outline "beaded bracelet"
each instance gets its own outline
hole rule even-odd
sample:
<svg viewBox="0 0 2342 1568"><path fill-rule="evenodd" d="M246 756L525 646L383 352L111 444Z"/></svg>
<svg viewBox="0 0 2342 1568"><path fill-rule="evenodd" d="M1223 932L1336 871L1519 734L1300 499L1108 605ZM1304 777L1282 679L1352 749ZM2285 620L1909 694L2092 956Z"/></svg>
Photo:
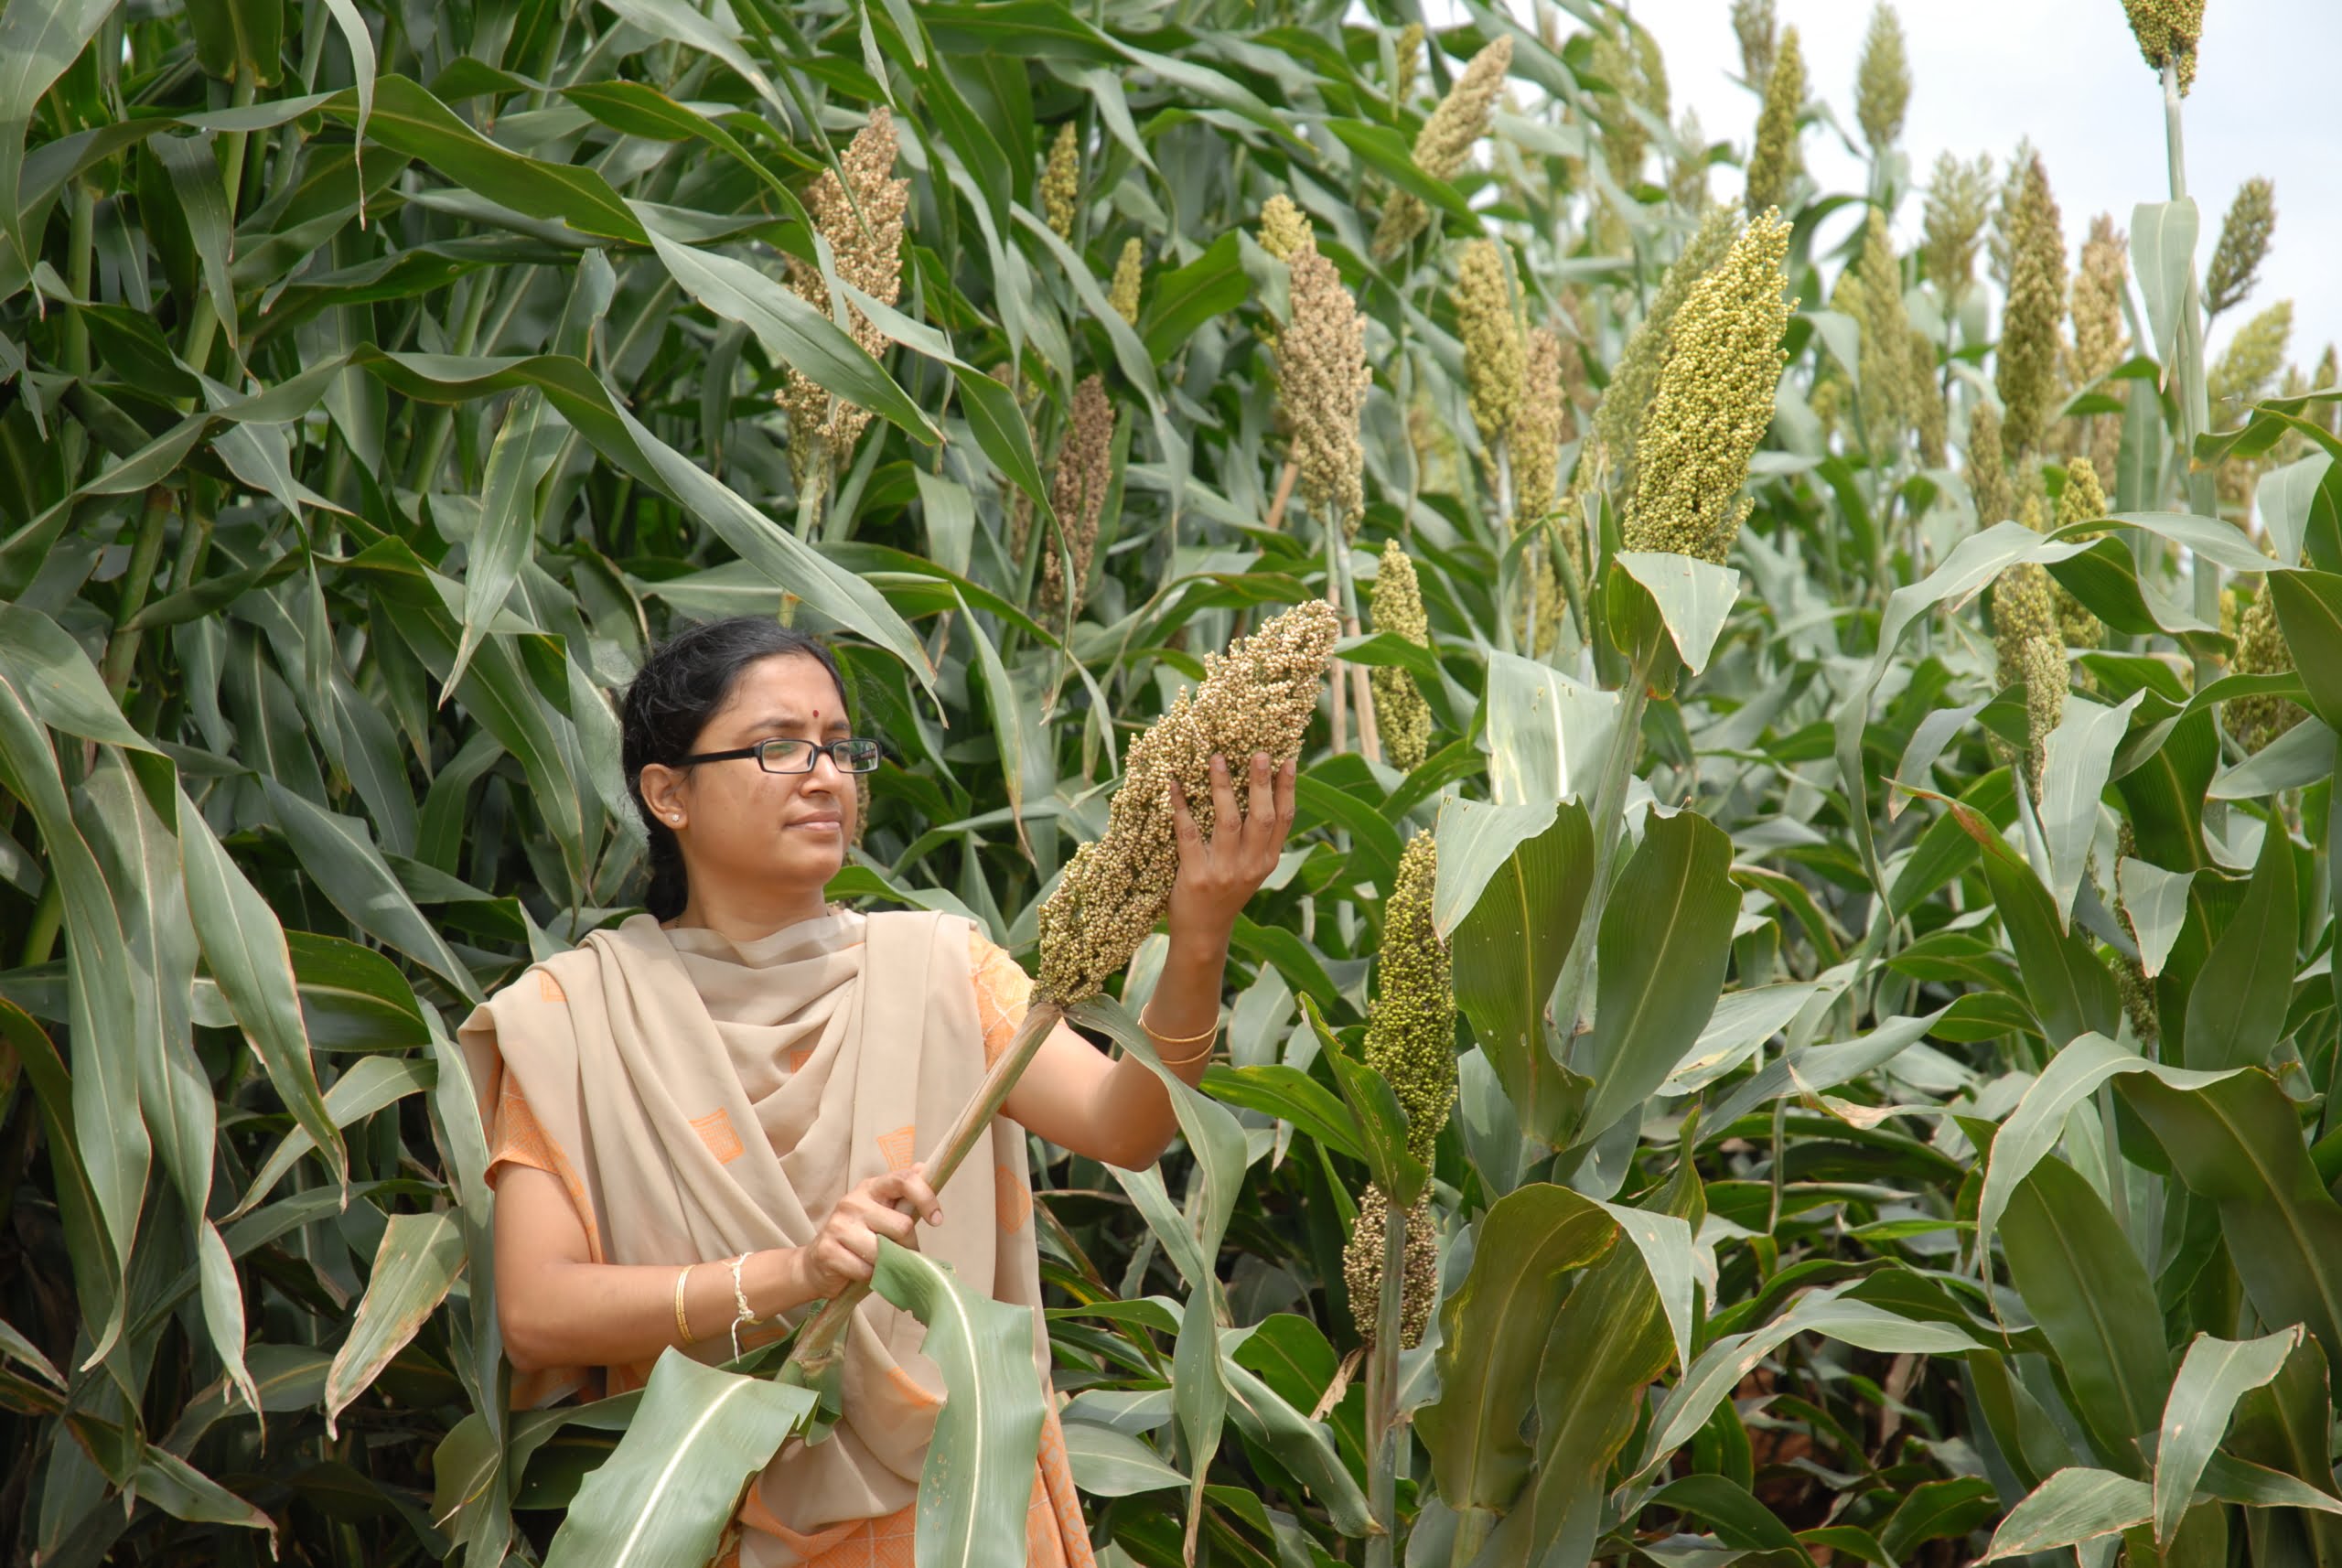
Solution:
<svg viewBox="0 0 2342 1568"><path fill-rule="evenodd" d="M757 1321L747 1297L742 1279L743 1265L749 1254L745 1252L730 1261L729 1268L736 1304L736 1317L731 1326L731 1345L734 1359L737 1360L742 1354L738 1335L742 1326Z"/></svg>

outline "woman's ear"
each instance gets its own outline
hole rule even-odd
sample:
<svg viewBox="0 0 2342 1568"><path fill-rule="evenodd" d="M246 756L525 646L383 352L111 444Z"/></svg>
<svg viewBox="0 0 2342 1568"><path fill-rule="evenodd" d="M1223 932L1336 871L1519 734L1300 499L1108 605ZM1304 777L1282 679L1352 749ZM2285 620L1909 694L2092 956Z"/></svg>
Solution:
<svg viewBox="0 0 2342 1568"><path fill-rule="evenodd" d="M657 821L672 829L683 826L687 819L687 810L683 798L683 774L664 765L647 764L639 774L639 787L645 806Z"/></svg>

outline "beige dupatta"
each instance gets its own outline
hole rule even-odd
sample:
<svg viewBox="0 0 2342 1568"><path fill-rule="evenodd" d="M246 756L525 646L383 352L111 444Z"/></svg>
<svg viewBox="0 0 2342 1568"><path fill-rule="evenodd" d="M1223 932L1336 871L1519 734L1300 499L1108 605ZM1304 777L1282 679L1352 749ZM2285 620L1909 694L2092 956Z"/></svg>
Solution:
<svg viewBox="0 0 2342 1568"><path fill-rule="evenodd" d="M811 1241L827 1213L854 1183L929 1155L985 1074L965 920L938 914L835 912L742 944L702 929L666 929L643 914L535 967L477 1008L458 1033L486 1110L495 1107L505 1072L516 1079L540 1125L568 1158L563 1174L607 1262L679 1265ZM793 1533L893 1513L911 1503L943 1390L917 1320L873 1295L855 1315L843 1363L843 1416L831 1439L812 1448L792 1439L757 1480L744 1512L743 1568L790 1568L799 1555L759 1520L777 1520ZM1004 1117L940 1196L944 1224L920 1228L919 1246L978 1292L1037 1309L1040 1294L1024 1135ZM704 1324L690 1355L718 1364L730 1355L723 1326ZM1037 1367L1046 1379L1048 1351L1035 1311Z"/></svg>

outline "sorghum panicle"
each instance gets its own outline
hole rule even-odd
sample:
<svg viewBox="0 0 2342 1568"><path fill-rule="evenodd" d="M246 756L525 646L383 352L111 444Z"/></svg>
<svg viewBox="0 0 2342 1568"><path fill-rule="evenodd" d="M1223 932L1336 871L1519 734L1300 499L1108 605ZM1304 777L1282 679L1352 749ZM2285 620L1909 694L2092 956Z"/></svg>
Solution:
<svg viewBox="0 0 2342 1568"><path fill-rule="evenodd" d="M829 244L838 277L882 304L891 306L899 298L901 244L910 182L890 177L898 149L889 109L876 107L840 160L847 183L842 185L835 170L824 170L808 192L806 206L815 227ZM868 412L831 393L792 368L775 399L790 416L789 455L799 485L826 486L829 467L843 460L869 422ZM790 289L826 316L830 310L829 292L820 268L793 256L787 259ZM887 340L859 309L849 306L849 330L857 345L875 357L885 353Z"/></svg>
<svg viewBox="0 0 2342 1568"><path fill-rule="evenodd" d="M1908 336L1910 360L1908 374L1913 401L1913 415L1923 465L1929 468L1941 468L1947 461L1948 407L1938 362L1937 346L1927 334L1913 328Z"/></svg>
<svg viewBox="0 0 2342 1568"><path fill-rule="evenodd" d="M1426 757L1433 725L1430 709L1409 671L1397 666L1374 666L1369 671L1375 720L1387 761L1402 773L1411 773ZM1386 542L1370 599L1374 631L1391 633L1418 646L1429 647L1428 623L1414 564L1395 539Z"/></svg>
<svg viewBox="0 0 2342 1568"><path fill-rule="evenodd" d="M1748 507L1739 497L1751 457L1772 419L1775 396L1787 359L1781 343L1790 310L1783 266L1790 230L1777 213L1767 212L1746 226L1722 262L1695 285L1673 322L1671 353L1661 370L1655 398L1638 444L1634 498L1624 532L1628 549L1673 552L1722 564Z"/></svg>
<svg viewBox="0 0 2342 1568"><path fill-rule="evenodd" d="M1387 1199L1379 1187L1370 1184L1359 1194L1357 1219L1344 1252L1344 1276L1353 1320L1362 1338L1373 1342L1380 1296ZM1418 1344L1437 1305L1437 1235L1428 1191L1404 1218L1400 1345L1410 1349Z"/></svg>
<svg viewBox="0 0 2342 1568"><path fill-rule="evenodd" d="M1092 373L1079 383L1075 392L1068 431L1056 458L1050 499L1072 558L1072 590L1067 593L1061 551L1054 545L1044 553L1038 607L1045 624L1077 618L1098 538L1101 517L1111 482L1115 413L1099 375Z"/></svg>
<svg viewBox="0 0 2342 1568"><path fill-rule="evenodd" d="M2207 387L2216 424L2239 422L2251 403L2266 394L2283 367L2293 323L2294 308L2292 301L2283 299L2248 320L2238 331L2207 374Z"/></svg>
<svg viewBox="0 0 2342 1568"><path fill-rule="evenodd" d="M1047 223L1061 238L1069 238L1073 231L1080 192L1080 156L1079 135L1076 124L1071 120L1060 125L1052 145L1040 185Z"/></svg>
<svg viewBox="0 0 2342 1568"><path fill-rule="evenodd" d="M2192 86L2197 66L2197 52L2202 27L2204 0L2123 0L2124 9L2145 61L2159 72L2168 61L2176 68L2179 90L2185 95Z"/></svg>
<svg viewBox="0 0 2342 1568"><path fill-rule="evenodd" d="M1564 366L1568 349L1551 327L1540 327L1528 335L1520 398L1515 407L1508 434L1515 530L1533 524L1551 511L1555 502L1559 449L1565 434Z"/></svg>
<svg viewBox="0 0 2342 1568"><path fill-rule="evenodd" d="M1806 81L1798 30L1793 27L1784 30L1768 78L1746 173L1745 210L1750 218L1786 203L1794 178L1802 168L1799 121L1803 107Z"/></svg>
<svg viewBox="0 0 2342 1568"><path fill-rule="evenodd" d="M1939 155L1925 197L1921 254L1923 274L1948 299L1955 302L1971 283L1982 231L1990 214L1993 188L1992 162L1988 155L1968 165L1945 153Z"/></svg>
<svg viewBox="0 0 2342 1568"><path fill-rule="evenodd" d="M1133 328L1140 317L1144 249L1141 239L1134 236L1125 240L1112 274L1109 293L1110 306Z"/></svg>
<svg viewBox="0 0 2342 1568"><path fill-rule="evenodd" d="M1192 696L1183 691L1166 713L1130 745L1123 781L1110 803L1106 836L1080 847L1038 912L1040 952L1035 998L1065 1005L1096 995L1109 977L1123 969L1166 908L1179 862L1168 790L1174 779L1181 784L1198 828L1208 838L1215 830L1209 761L1217 752L1241 770L1253 752L1265 752L1279 766L1296 756L1317 702L1340 620L1323 600L1309 600L1282 613L1220 655L1206 656L1206 680Z"/></svg>
<svg viewBox="0 0 2342 1568"><path fill-rule="evenodd" d="M2284 641L2265 582L2241 617L2230 671L2237 674L2276 674L2296 668L2290 648ZM2304 708L2288 699L2271 696L2232 698L2223 705L2223 720L2228 730L2248 754L2257 754L2307 716Z"/></svg>
<svg viewBox="0 0 2342 1568"><path fill-rule="evenodd" d="M1620 460L1620 479L1632 482L1634 455L1659 382L1660 371L1670 359L1675 318L1693 289L1729 251L1739 230L1737 215L1726 207L1709 208L1701 223L1662 278L1641 321L1628 336L1594 414L1595 432L1606 448Z"/></svg>
<svg viewBox="0 0 2342 1568"><path fill-rule="evenodd" d="M1525 353L1519 317L1513 304L1504 254L1496 241L1482 239L1467 243L1461 253L1453 296L1463 349L1471 414L1488 450L1507 432L1522 393Z"/></svg>
<svg viewBox="0 0 2342 1568"><path fill-rule="evenodd" d="M1980 402L1971 414L1969 426L1966 478L1982 528L2015 518L2016 503L2006 464L2003 440L2003 421L1990 403Z"/></svg>
<svg viewBox="0 0 2342 1568"><path fill-rule="evenodd" d="M1509 69L1512 45L1509 35L1496 38L1474 56L1416 136L1412 156L1416 166L1434 179L1449 180L1464 166L1473 146L1486 132L1493 105ZM1424 229L1430 213L1411 192L1394 191L1384 209L1371 244L1371 254L1381 259L1396 253Z"/></svg>
<svg viewBox="0 0 2342 1568"><path fill-rule="evenodd" d="M2058 528L2099 519L2109 513L2108 500L2090 457L2076 456L2068 463L2064 488L2058 498L2056 520ZM2095 648L2102 645L2103 625L2063 585L2053 579L2054 598L2063 645L2071 648ZM2101 536L2102 530L2074 537L2078 542Z"/></svg>
<svg viewBox="0 0 2342 1568"><path fill-rule="evenodd" d="M1904 34L1895 10L1882 1L1875 9L1860 59L1857 78L1857 118L1873 153L1882 153L1898 140L1903 125L1912 86Z"/></svg>
<svg viewBox="0 0 2342 1568"><path fill-rule="evenodd" d="M1328 510L1348 529L1362 515L1363 497L1359 419L1370 377L1365 356L1364 320L1334 264L1312 245L1289 255L1291 315L1287 328L1277 336L1273 350L1303 495L1310 506Z"/></svg>
<svg viewBox="0 0 2342 1568"><path fill-rule="evenodd" d="M1706 138L1696 113L1687 106L1675 129L1681 153L1670 162L1669 196L1680 209L1697 214L1707 209L1710 199Z"/></svg>
<svg viewBox="0 0 2342 1568"><path fill-rule="evenodd" d="M2038 156L2026 164L2010 226L2011 268L2007 301L1996 360L1996 386L2004 405L2004 439L2020 453L2036 446L2045 435L2045 423L2057 399L2061 324L2066 305L2066 254L2058 210Z"/></svg>
<svg viewBox="0 0 2342 1568"><path fill-rule="evenodd" d="M1258 232L1259 242L1269 254L1280 260L1290 261L1295 253L1305 248L1314 249L1314 232L1307 218L1287 196L1280 193L1271 197L1262 207Z"/></svg>
<svg viewBox="0 0 2342 1568"><path fill-rule="evenodd" d="M1998 677L2002 686L2021 685L2025 692L2027 718L2027 742L2022 757L2030 784L2038 792L2046 740L2059 721L2070 681L2048 573L2037 564L2025 563L2004 570L1991 590Z"/></svg>
<svg viewBox="0 0 2342 1568"><path fill-rule="evenodd" d="M1760 93L1766 91L1778 46L1774 0L1733 0L1731 14L1741 59L1744 81Z"/></svg>
<svg viewBox="0 0 2342 1568"><path fill-rule="evenodd" d="M2205 280L2205 306L2208 314L2217 315L2240 302L2254 285L2271 247L2276 216L2273 205L2273 183L2265 177L2252 177L2241 184L2226 215Z"/></svg>
<svg viewBox="0 0 2342 1568"><path fill-rule="evenodd" d="M1897 446L1913 415L1915 400L1911 386L1910 319L1903 300L1902 274L1884 213L1875 206L1869 211L1863 249L1848 276L1857 281L1854 314L1860 328L1860 395L1866 434L1874 451L1884 452Z"/></svg>
<svg viewBox="0 0 2342 1568"><path fill-rule="evenodd" d="M1428 1165L1455 1098L1457 1079L1455 1034L1456 1008L1447 949L1433 924L1433 900L1437 866L1435 835L1428 829L1417 832L1403 851L1393 888L1384 907L1382 932L1378 950L1377 993L1370 1005L1364 1063L1391 1085L1408 1121L1408 1152Z"/></svg>

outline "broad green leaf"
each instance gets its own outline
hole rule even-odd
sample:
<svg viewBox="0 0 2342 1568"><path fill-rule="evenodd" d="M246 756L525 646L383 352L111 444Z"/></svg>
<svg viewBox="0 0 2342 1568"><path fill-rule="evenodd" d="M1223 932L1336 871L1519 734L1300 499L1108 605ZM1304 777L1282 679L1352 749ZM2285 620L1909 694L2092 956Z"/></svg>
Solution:
<svg viewBox="0 0 2342 1568"><path fill-rule="evenodd" d="M661 1353L622 1441L580 1487L546 1554L547 1568L650 1568L657 1564L705 1563L713 1558L747 1482L766 1465L812 1408L815 1395L802 1388L717 1371L671 1348Z"/></svg>
<svg viewBox="0 0 2342 1568"><path fill-rule="evenodd" d="M2206 1070L2264 1065L2283 1036L2293 987L2297 913L2293 845L2281 820L2269 825L2246 896L2197 974L2187 994L2185 1041L2186 1066Z"/></svg>
<svg viewBox="0 0 2342 1568"><path fill-rule="evenodd" d="M1033 1360L1032 1308L1001 1303L970 1290L945 1265L882 1239L873 1286L877 1294L911 1314L928 1327L921 1350L937 1363L945 1381L946 1396L920 1476L917 1532L917 1561L930 1568L970 1568L1013 1560L1023 1551L1025 1520L1044 1416L1043 1390Z"/></svg>
<svg viewBox="0 0 2342 1568"><path fill-rule="evenodd" d="M141 751L154 752L153 743L132 728L81 645L50 618L23 604L0 604L0 666L42 722L58 730L84 739Z"/></svg>
<svg viewBox="0 0 2342 1568"><path fill-rule="evenodd" d="M1500 652L1490 653L1485 699L1492 791L1499 805L1531 806L1577 794L1590 798L1618 706L1617 695L1574 681L1550 666Z"/></svg>
<svg viewBox="0 0 2342 1568"><path fill-rule="evenodd" d="M2300 1325L2250 1341L2231 1341L2199 1333L2188 1345L2164 1409L2153 1481L2155 1538L2158 1547L2167 1550L2191 1501L2206 1465L2224 1437L2238 1402L2249 1391L2263 1387L2274 1380L2304 1337Z"/></svg>
<svg viewBox="0 0 2342 1568"><path fill-rule="evenodd" d="M2001 1523L1982 1562L2072 1546L2143 1525L2152 1517L2152 1498L2149 1484L2105 1470L2076 1466L2057 1471L2015 1507Z"/></svg>
<svg viewBox="0 0 2342 1568"><path fill-rule="evenodd" d="M2126 856L2119 864L2118 875L2124 910L2134 931L2143 972L2151 978L2160 973L2176 940L2186 912L2193 872L2174 872Z"/></svg>
<svg viewBox="0 0 2342 1568"><path fill-rule="evenodd" d="M108 16L117 9L115 0L22 0L0 10L0 226L28 273L33 263L22 231L23 182L26 134L45 94L71 66Z"/></svg>
<svg viewBox="0 0 2342 1568"><path fill-rule="evenodd" d="M1157 364L1176 354L1208 322L1243 305L1252 290L1240 262L1239 231L1224 232L1190 263L1151 279L1144 295L1141 336Z"/></svg>
<svg viewBox="0 0 2342 1568"><path fill-rule="evenodd" d="M1594 843L1590 820L1582 805L1490 807L1452 797L1442 804L1434 923L1448 934L1456 1003L1520 1118L1522 1132L1554 1148L1564 1143L1589 1086L1556 1061L1547 1042L1546 1007L1580 923L1593 873Z"/></svg>
<svg viewBox="0 0 2342 1568"><path fill-rule="evenodd" d="M1573 1273L1601 1258L1616 1243L1620 1225L1603 1207L1567 1188L1542 1183L1517 1189L1499 1199L1478 1222L1471 1267L1463 1283L1441 1305L1440 1399L1416 1413L1443 1498L1455 1507L1507 1508L1530 1477L1534 1454L1523 1430L1535 1399L1537 1372L1558 1315L1577 1281Z"/></svg>
<svg viewBox="0 0 2342 1568"><path fill-rule="evenodd" d="M1970 809L1952 801L1947 808L1981 847L1982 863L2000 918L2023 974L2026 994L2053 1049L2087 1033L2112 1036L2117 1027L2122 1001L2116 983L2083 933L2063 929L2052 898L2030 867L2012 851L1991 822Z"/></svg>
<svg viewBox="0 0 2342 1568"><path fill-rule="evenodd" d="M1688 672L1696 676L1704 671L1717 638L1738 595L1740 573L1696 558L1670 553L1623 551L1615 555L1616 564L1650 593Z"/></svg>
<svg viewBox="0 0 2342 1568"><path fill-rule="evenodd" d="M1642 842L1629 857L1603 912L1597 959L1595 1026L1575 1058L1595 1088L1572 1141L1583 1145L1638 1108L1690 1051L1713 1012L1723 983L1741 896L1729 876L1733 850L1726 835L1703 817L1688 811L1670 816L1654 810L1646 820Z"/></svg>
<svg viewBox="0 0 2342 1568"><path fill-rule="evenodd" d="M1064 1427L1064 1445L1076 1485L1084 1493L1098 1497L1121 1497L1188 1486L1188 1478L1164 1462L1157 1453L1139 1437L1087 1421L1069 1421Z"/></svg>
<svg viewBox="0 0 2342 1568"><path fill-rule="evenodd" d="M2205 794L2214 800L2257 800L2286 790L2305 788L2332 777L2336 767L2336 733L2320 721L2305 716L2258 752L2212 779Z"/></svg>
<svg viewBox="0 0 2342 1568"><path fill-rule="evenodd" d="M0 672L0 783L26 807L51 858L49 875L59 880L68 946L67 972L72 1034L81 1039L127 1041L134 1038L135 1018L132 995L115 978L130 972L130 957L103 872L74 820L46 733L7 672ZM117 1279L129 1260L149 1167L152 1144L140 1112L136 1057L124 1050L96 1050L79 1059L72 1079L72 1120L99 1217L112 1249Z"/></svg>
<svg viewBox="0 0 2342 1568"><path fill-rule="evenodd" d="M273 1550L276 1541L276 1524L265 1511L199 1472L181 1457L151 1444L140 1455L134 1484L137 1496L175 1518L197 1523L222 1525L265 1531Z"/></svg>
<svg viewBox="0 0 2342 1568"><path fill-rule="evenodd" d="M1230 1340L1238 1330L1222 1334L1219 1374L1227 1391L1227 1416L1249 1440L1266 1449L1303 1481L1338 1532L1354 1537L1367 1535L1370 1528L1366 1498L1337 1450L1329 1427L1294 1407L1258 1376L1235 1359Z"/></svg>
<svg viewBox="0 0 2342 1568"><path fill-rule="evenodd" d="M2130 252L2159 358L2166 367L2174 363L2182 311L2192 277L2199 220L2195 201L2185 197L2167 202L2137 204L2134 208Z"/></svg>
<svg viewBox="0 0 2342 1568"><path fill-rule="evenodd" d="M2331 454L2320 451L2272 469L2260 478L2254 495L2281 565L2291 566L2299 563L2318 492L2334 463Z"/></svg>
<svg viewBox="0 0 2342 1568"><path fill-rule="evenodd" d="M1215 1066L1208 1069L1201 1088L1214 1098L1225 1103L1271 1115L1290 1122L1338 1154L1364 1163L1365 1151L1344 1101L1305 1073L1289 1065L1273 1063L1232 1068Z"/></svg>
<svg viewBox="0 0 2342 1568"><path fill-rule="evenodd" d="M2053 898L2061 929L2068 926L2074 897L2081 883L2098 823L2100 799L2107 784L2115 752L2142 698L2138 692L2118 706L2108 707L2076 693L2068 695L2061 720L2046 741L2038 814L2050 861Z"/></svg>
<svg viewBox="0 0 2342 1568"><path fill-rule="evenodd" d="M2172 1377L2153 1287L2129 1240L2088 1180L2061 1160L2042 1159L2013 1190L1998 1232L2012 1280L2054 1351L2079 1413L2111 1463L2127 1471L2139 1466L2135 1440L2154 1428Z"/></svg>
<svg viewBox="0 0 2342 1568"><path fill-rule="evenodd" d="M483 999L476 980L421 912L380 854L363 821L324 811L269 779L262 781L278 822L316 885L356 926L427 967L472 1001Z"/></svg>
<svg viewBox="0 0 2342 1568"><path fill-rule="evenodd" d="M338 1131L407 1096L431 1088L436 1078L432 1064L424 1059L379 1055L360 1060L323 1095L322 1107L329 1126ZM306 1127L296 1127L281 1139L227 1218L232 1220L253 1208L304 1155L315 1151L319 1145Z"/></svg>
<svg viewBox="0 0 2342 1568"><path fill-rule="evenodd" d="M2337 1491L2330 1457L2330 1396L2326 1359L2315 1338L2303 1338L2272 1382L2246 1391L2237 1405L2225 1455L2215 1455L2213 1467L2230 1454L2239 1461L2291 1476L2317 1489L2328 1501L2303 1519L2322 1563L2334 1562L2342 1543L2342 1522L2318 1516L2342 1501ZM2201 1484L2208 1490L2217 1489L2216 1478L2208 1473Z"/></svg>
<svg viewBox="0 0 2342 1568"><path fill-rule="evenodd" d="M2189 1191L2217 1203L2224 1240L2247 1297L2264 1323L2302 1324L2316 1336L2331 1365L2342 1342L2342 1206L2328 1193L2301 1141L2297 1113L2272 1078L2250 1069L2219 1076L2131 1073L2119 1080L2116 1092L2140 1115Z"/></svg>
<svg viewBox="0 0 2342 1568"><path fill-rule="evenodd" d="M489 453L478 525L467 545L461 638L450 672L443 681L442 701L459 682L474 651L502 608L515 581L533 553L537 526L536 504L538 487L570 433L567 424L535 389L525 389L511 400Z"/></svg>
<svg viewBox="0 0 2342 1568"><path fill-rule="evenodd" d="M2269 573L2265 590L2272 596L2282 633L2307 689L2307 704L2330 730L2342 732L2342 577L2323 572Z"/></svg>
<svg viewBox="0 0 2342 1568"><path fill-rule="evenodd" d="M457 1214L440 1210L425 1214L395 1214L389 1217L347 1339L336 1354L326 1380L324 1405L329 1434L339 1413L371 1384L382 1369L413 1337L447 1294L465 1259Z"/></svg>

